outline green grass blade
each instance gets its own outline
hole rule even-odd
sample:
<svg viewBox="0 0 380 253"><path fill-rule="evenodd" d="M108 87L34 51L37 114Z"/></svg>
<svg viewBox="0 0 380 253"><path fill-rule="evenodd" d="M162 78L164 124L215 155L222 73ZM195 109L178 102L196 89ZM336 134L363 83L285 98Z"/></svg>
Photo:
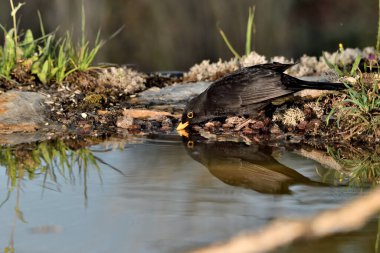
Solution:
<svg viewBox="0 0 380 253"><path fill-rule="evenodd" d="M379 0L378 15L378 25L377 38L376 47L376 51L379 51L380 49L380 0Z"/></svg>
<svg viewBox="0 0 380 253"><path fill-rule="evenodd" d="M354 76L356 72L357 71L361 60L361 56L358 55L355 60L352 66L350 73L351 76Z"/></svg>
<svg viewBox="0 0 380 253"><path fill-rule="evenodd" d="M255 6L249 8L249 12L247 24L246 37L246 41L245 54L247 55L251 53L252 49L252 37L254 21L255 7Z"/></svg>
<svg viewBox="0 0 380 253"><path fill-rule="evenodd" d="M330 62L326 57L324 53L326 52L324 52L323 51L322 56L325 62L328 67L336 72L340 77L344 76L343 72L338 68L338 66Z"/></svg>
<svg viewBox="0 0 380 253"><path fill-rule="evenodd" d="M85 43L86 43L85 32L86 23L85 12L84 4L83 0L82 0L82 4L81 15L82 15L81 20L81 44L82 48Z"/></svg>
<svg viewBox="0 0 380 253"><path fill-rule="evenodd" d="M236 58L240 58L242 57L238 54L229 41L223 30L219 28L219 32L221 35L225 43L229 49Z"/></svg>

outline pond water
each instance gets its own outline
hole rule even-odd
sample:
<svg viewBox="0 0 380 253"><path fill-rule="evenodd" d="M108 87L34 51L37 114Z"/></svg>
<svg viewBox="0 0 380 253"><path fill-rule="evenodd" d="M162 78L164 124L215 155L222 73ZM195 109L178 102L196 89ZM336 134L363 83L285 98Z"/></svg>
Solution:
<svg viewBox="0 0 380 253"><path fill-rule="evenodd" d="M48 145L38 144L25 150L3 148L0 156L3 172L1 176L0 189L2 204L0 208L0 247L5 252L10 251L31 253L58 252L133 252L137 253L164 252L182 252L228 238L244 230L257 230L272 220L281 217L308 217L323 210L336 207L367 190L343 186L337 178L335 171L323 167L315 161L301 157L282 147L272 148L234 143L183 142L176 136L155 139L130 137L123 140L109 141L82 149L59 142ZM360 231L311 242L297 244L281 249L280 252L319 252L375 252L376 237L378 225L375 219Z"/></svg>

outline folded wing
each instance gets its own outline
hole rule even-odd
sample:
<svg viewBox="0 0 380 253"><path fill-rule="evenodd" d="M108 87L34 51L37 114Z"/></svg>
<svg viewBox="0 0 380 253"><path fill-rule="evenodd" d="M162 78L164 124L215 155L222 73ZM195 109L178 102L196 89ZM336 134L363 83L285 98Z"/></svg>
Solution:
<svg viewBox="0 0 380 253"><path fill-rule="evenodd" d="M269 69L257 68L245 68L231 75L225 77L217 81L210 86L207 92L207 96L209 101L218 106L222 106L237 107L250 105L267 101L293 93L294 91L285 89L287 88L282 84L281 79L282 73L277 72Z"/></svg>

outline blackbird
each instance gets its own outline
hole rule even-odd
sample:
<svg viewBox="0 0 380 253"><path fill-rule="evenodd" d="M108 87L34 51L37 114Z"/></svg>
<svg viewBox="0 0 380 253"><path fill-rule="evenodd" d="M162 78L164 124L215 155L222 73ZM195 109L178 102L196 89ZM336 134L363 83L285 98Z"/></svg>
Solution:
<svg viewBox="0 0 380 253"><path fill-rule="evenodd" d="M188 153L192 158L205 166L211 174L226 184L234 186L253 190L261 193L274 194L291 194L290 186L295 185L306 185L320 187L325 187L329 185L321 182L314 181L304 176L300 173L280 163L272 157L272 148L265 146L253 144L249 146L243 143L231 142L198 142L190 141L185 144Z"/></svg>
<svg viewBox="0 0 380 253"><path fill-rule="evenodd" d="M232 73L214 82L202 93L189 101L185 108L179 125L176 130L184 130L188 125L204 122L212 119L231 116L241 116L246 115L252 117L257 116L258 112L268 106L275 99L286 96L304 89L335 90L340 90L345 88L344 84L340 83L318 82L311 82L298 79L283 73L283 72L295 64L269 63L243 68Z"/></svg>

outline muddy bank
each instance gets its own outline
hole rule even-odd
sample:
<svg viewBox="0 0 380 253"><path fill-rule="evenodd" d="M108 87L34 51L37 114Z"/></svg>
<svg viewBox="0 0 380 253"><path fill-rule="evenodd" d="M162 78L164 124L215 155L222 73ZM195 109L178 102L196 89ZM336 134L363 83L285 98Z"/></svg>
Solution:
<svg viewBox="0 0 380 253"><path fill-rule="evenodd" d="M189 99L199 94L209 86L211 82L198 82L188 84L180 83L162 88L154 87L132 96L121 93L117 93L117 89L100 91L86 86L84 91L81 86L64 87L45 89L41 89L36 92L11 90L0 95L0 101L4 110L1 115L3 124L0 125L1 134L42 132L54 136L70 135L89 136L108 136L122 134L126 132L134 134L147 134L153 132L170 133L174 132L184 107ZM312 133L317 134L316 126L323 125L320 119L316 119L316 113L312 111L312 105L304 108L300 115L293 115L286 109L295 110L296 106L302 107L305 103L299 96L296 100L278 107L274 115L274 119L266 117L264 112L256 119L247 119L243 117L231 117L221 121L214 121L199 125L195 125L189 130L210 138L214 135L241 135L245 138L255 139L260 138L289 138L284 135L290 133L296 138Z"/></svg>
<svg viewBox="0 0 380 253"><path fill-rule="evenodd" d="M70 135L75 136L122 136L126 134L138 134L145 135L156 132L161 133L174 133L187 101L206 89L212 82L178 83L161 87L153 87L139 93L131 95L124 93L117 87L98 87L95 81L90 83L88 78L95 80L96 73L86 73L86 83L79 78L80 83L74 83L64 86L41 87L34 92L26 91L27 85L21 89L8 91L0 95L0 101L3 108L10 108L2 113L3 123L0 127L1 133L28 133L32 136L37 132L33 140L44 135L48 138ZM273 114L269 117L266 111L262 111L257 118L231 117L198 125L194 125L182 135L198 134L208 139L218 140L227 136L233 138L237 136L245 142L259 142L275 140L281 140L297 142L305 141L320 142L328 140L332 142L341 140L341 136L332 135L331 126L326 126L326 116L331 108L331 104L336 92L315 93L305 90L284 101L276 101L271 108ZM319 77L306 77L305 80L325 80Z"/></svg>

